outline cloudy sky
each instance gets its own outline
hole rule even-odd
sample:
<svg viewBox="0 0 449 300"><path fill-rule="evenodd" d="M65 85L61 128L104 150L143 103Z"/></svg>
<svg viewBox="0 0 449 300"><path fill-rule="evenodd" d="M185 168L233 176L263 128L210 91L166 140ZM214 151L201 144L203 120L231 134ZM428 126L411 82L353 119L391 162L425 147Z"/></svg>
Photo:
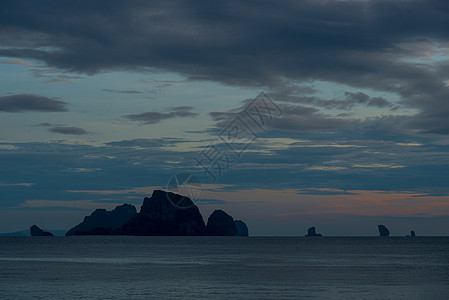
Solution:
<svg viewBox="0 0 449 300"><path fill-rule="evenodd" d="M387 0L321 1L11 1L0 1L0 232L22 230L35 223L46 229L68 229L96 208L110 208L126 202L137 205L156 188L167 189L176 174L192 174L200 181L202 190L196 201L205 218L215 209L222 208L237 219L245 220L253 235L303 235L312 224L325 235L377 235L377 224L385 224L394 235L406 235L412 228L420 235L449 235L449 215L449 5L447 1Z"/></svg>

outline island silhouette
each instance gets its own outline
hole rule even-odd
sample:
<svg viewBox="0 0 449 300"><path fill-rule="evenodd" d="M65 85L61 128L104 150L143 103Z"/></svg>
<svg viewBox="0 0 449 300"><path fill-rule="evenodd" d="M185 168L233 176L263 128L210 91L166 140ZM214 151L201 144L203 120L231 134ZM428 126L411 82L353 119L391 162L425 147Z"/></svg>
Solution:
<svg viewBox="0 0 449 300"><path fill-rule="evenodd" d="M318 233L316 233L316 231L315 227L310 227L307 231L306 237L322 237L322 234Z"/></svg>
<svg viewBox="0 0 449 300"><path fill-rule="evenodd" d="M47 231L45 231L40 228L36 225L32 225L30 228L30 235L33 236L53 236L53 234Z"/></svg>
<svg viewBox="0 0 449 300"><path fill-rule="evenodd" d="M66 236L79 235L122 235L145 236L248 236L248 228L244 221L239 220L235 221L232 216L221 210L216 210L210 215L206 225L198 208L190 198L174 193L161 190L154 190L151 197L145 197L139 213L133 205L129 204L125 204L118 206L112 211L108 211L104 209L97 209L90 215L85 217L83 221L66 232Z"/></svg>
<svg viewBox="0 0 449 300"><path fill-rule="evenodd" d="M382 236L388 236L390 235L390 231L389 230L386 226L382 225L378 225L379 235Z"/></svg>

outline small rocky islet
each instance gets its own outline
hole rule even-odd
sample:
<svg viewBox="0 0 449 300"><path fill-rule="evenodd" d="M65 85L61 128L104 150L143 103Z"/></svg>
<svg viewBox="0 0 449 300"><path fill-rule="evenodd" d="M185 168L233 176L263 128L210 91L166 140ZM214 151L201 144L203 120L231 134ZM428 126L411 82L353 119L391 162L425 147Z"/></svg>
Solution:
<svg viewBox="0 0 449 300"><path fill-rule="evenodd" d="M36 225L32 225L30 228L30 235L33 236L53 236L53 234L47 231L45 231L40 228Z"/></svg>

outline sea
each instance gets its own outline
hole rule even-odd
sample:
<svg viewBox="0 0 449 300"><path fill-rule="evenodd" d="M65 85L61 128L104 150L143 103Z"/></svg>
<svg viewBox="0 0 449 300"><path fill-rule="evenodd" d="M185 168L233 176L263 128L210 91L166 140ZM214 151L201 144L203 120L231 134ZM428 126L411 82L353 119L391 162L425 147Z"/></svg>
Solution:
<svg viewBox="0 0 449 300"><path fill-rule="evenodd" d="M449 299L449 237L143 237L121 236L74 236L70 237L0 237L0 299L325 299Z"/></svg>

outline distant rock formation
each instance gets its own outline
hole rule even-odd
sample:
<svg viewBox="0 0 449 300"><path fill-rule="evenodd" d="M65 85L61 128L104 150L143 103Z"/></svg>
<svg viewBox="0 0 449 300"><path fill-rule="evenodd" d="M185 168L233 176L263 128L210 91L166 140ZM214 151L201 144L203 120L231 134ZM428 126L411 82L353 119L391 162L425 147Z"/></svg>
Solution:
<svg viewBox="0 0 449 300"><path fill-rule="evenodd" d="M84 218L83 222L70 229L66 234L66 236L77 235L104 235L107 231L109 234L113 234L115 230L119 229L137 213L136 209L133 205L129 204L124 204L120 206L117 206L114 210L108 211L105 209L96 209L91 215Z"/></svg>
<svg viewBox="0 0 449 300"><path fill-rule="evenodd" d="M215 210L209 217L207 222L206 231L207 235L212 236L235 236L238 232L234 219L232 217L222 210Z"/></svg>
<svg viewBox="0 0 449 300"><path fill-rule="evenodd" d="M382 225L378 225L379 235L382 236L389 236L390 234L390 232L386 226Z"/></svg>
<svg viewBox="0 0 449 300"><path fill-rule="evenodd" d="M241 220L235 220L235 224L237 229L237 233L236 236L249 236L249 232L246 223Z"/></svg>
<svg viewBox="0 0 449 300"><path fill-rule="evenodd" d="M317 236L321 237L323 235L318 233L317 235L315 227L311 227L307 230L307 234L304 236L311 237L319 237Z"/></svg>
<svg viewBox="0 0 449 300"><path fill-rule="evenodd" d="M411 229L410 236L416 236L415 232L416 231L412 230Z"/></svg>
<svg viewBox="0 0 449 300"><path fill-rule="evenodd" d="M30 228L30 235L33 236L53 236L53 234L49 232L43 230L36 225L32 225Z"/></svg>
<svg viewBox="0 0 449 300"><path fill-rule="evenodd" d="M149 236L191 236L204 235L206 230L203 218L197 206L187 197L173 193L160 190L155 190L150 198L145 198L139 214L136 215L123 225L119 234L126 235Z"/></svg>

